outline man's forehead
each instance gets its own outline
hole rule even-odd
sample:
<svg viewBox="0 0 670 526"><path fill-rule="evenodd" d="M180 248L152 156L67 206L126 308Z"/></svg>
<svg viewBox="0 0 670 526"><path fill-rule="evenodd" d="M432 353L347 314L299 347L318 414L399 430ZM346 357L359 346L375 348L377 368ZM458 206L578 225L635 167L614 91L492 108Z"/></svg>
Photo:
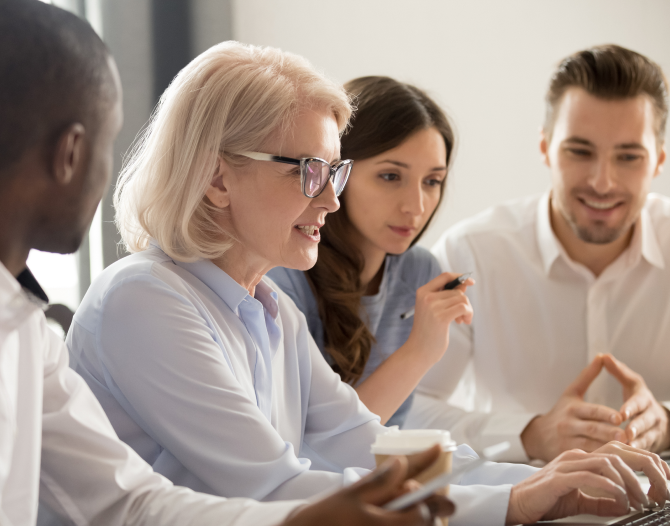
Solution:
<svg viewBox="0 0 670 526"><path fill-rule="evenodd" d="M605 142L620 145L641 143L646 139L655 139L655 115L653 103L649 97L643 94L636 97L621 99L606 99L594 96L580 88L575 87L567 89L559 104L553 132L554 137L562 141L571 138L576 138L595 143Z"/></svg>

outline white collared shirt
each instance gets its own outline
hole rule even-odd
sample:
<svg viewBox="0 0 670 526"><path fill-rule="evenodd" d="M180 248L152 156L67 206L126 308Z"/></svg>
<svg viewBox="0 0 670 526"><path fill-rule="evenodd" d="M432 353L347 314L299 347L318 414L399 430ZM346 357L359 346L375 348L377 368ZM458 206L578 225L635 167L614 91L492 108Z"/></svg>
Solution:
<svg viewBox="0 0 670 526"><path fill-rule="evenodd" d="M432 249L445 272L473 272L477 283L467 291L475 313L472 326L452 324L448 351L421 383L407 426L449 428L459 441L466 441L477 450L505 439L513 444L507 460L523 461L527 459L519 435L534 416L548 411L566 388L598 353L611 353L643 376L659 402L670 400L670 270L665 266L670 257L670 199L650 193L636 225L629 247L597 278L585 267L570 259L551 228L549 212L549 193L497 206L454 226L444 234ZM591 385L585 400L619 409L622 403L622 387L604 371ZM461 380L458 391L449 405L448 400Z"/></svg>
<svg viewBox="0 0 670 526"><path fill-rule="evenodd" d="M148 250L127 257L107 268L91 287L77 312L67 340L73 364L95 392L118 434L159 472L178 484L222 496L243 496L269 500L310 497L342 486L351 467L373 468L374 459L369 449L377 434L385 429L360 401L355 391L330 369L310 334L304 316L286 294L275 290L267 277L257 285L255 297L209 260L190 263L175 262L154 244ZM462 477L461 486L452 486L450 493L458 508L452 524L504 524L511 485L534 473L534 467L491 463ZM455 454L454 466L471 459L474 451L463 445Z"/></svg>
<svg viewBox="0 0 670 526"><path fill-rule="evenodd" d="M38 497L54 510L69 517L74 524L181 526L185 524L247 526L279 524L301 501L261 504L249 499L224 499L173 486L168 480L157 474L130 448L118 439L99 404L85 383L69 366L66 346L46 325L45 317L35 299L24 292L15 279L0 262L0 523L4 526L31 526L36 524Z"/></svg>

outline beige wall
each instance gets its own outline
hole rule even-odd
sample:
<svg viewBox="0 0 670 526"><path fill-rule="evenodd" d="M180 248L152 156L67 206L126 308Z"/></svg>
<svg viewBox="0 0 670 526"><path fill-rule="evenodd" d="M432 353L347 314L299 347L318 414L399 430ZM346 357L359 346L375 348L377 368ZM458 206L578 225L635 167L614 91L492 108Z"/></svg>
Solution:
<svg viewBox="0 0 670 526"><path fill-rule="evenodd" d="M426 89L451 115L457 127L459 145L446 199L432 227L421 243L430 246L443 230L457 221L504 200L542 191L548 186L548 173L540 161L537 144L544 109L543 97L552 68L561 58L581 48L602 43L618 43L650 56L670 74L670 3L666 0L389 0L280 0L234 0L234 37L242 42L274 46L303 55L332 77L343 82L360 75L385 74ZM670 174L661 175L654 183L654 190L670 195Z"/></svg>

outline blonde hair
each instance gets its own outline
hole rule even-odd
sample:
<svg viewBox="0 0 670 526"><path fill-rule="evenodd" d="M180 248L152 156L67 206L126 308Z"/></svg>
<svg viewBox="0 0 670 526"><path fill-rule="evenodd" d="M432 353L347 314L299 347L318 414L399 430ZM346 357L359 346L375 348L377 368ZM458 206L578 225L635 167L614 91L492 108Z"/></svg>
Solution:
<svg viewBox="0 0 670 526"><path fill-rule="evenodd" d="M307 108L331 110L342 133L351 114L350 100L343 88L315 70L305 58L270 47L258 47L230 41L218 44L197 57L178 74L163 95L147 126L133 146L121 172L114 195L115 219L126 249L131 252L146 250L152 237L171 258L183 261L192 261L199 258L213 259L222 255L233 243L232 239L214 220L219 211L204 198L217 166L219 156L234 164L229 152L258 151L272 135L289 130L299 112Z"/></svg>

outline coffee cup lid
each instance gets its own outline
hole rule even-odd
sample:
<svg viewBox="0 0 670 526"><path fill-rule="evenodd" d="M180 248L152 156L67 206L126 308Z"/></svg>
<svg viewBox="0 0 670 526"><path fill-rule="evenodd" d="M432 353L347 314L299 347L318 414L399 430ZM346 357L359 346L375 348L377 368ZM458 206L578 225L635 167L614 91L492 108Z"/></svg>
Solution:
<svg viewBox="0 0 670 526"><path fill-rule="evenodd" d="M401 455L418 453L427 449L436 444L441 445L443 451L454 451L456 448L456 442L452 440L449 431L432 429L410 430L401 430L396 426L391 426L384 432L377 435L375 441L372 445L371 450L371 454L388 455Z"/></svg>

